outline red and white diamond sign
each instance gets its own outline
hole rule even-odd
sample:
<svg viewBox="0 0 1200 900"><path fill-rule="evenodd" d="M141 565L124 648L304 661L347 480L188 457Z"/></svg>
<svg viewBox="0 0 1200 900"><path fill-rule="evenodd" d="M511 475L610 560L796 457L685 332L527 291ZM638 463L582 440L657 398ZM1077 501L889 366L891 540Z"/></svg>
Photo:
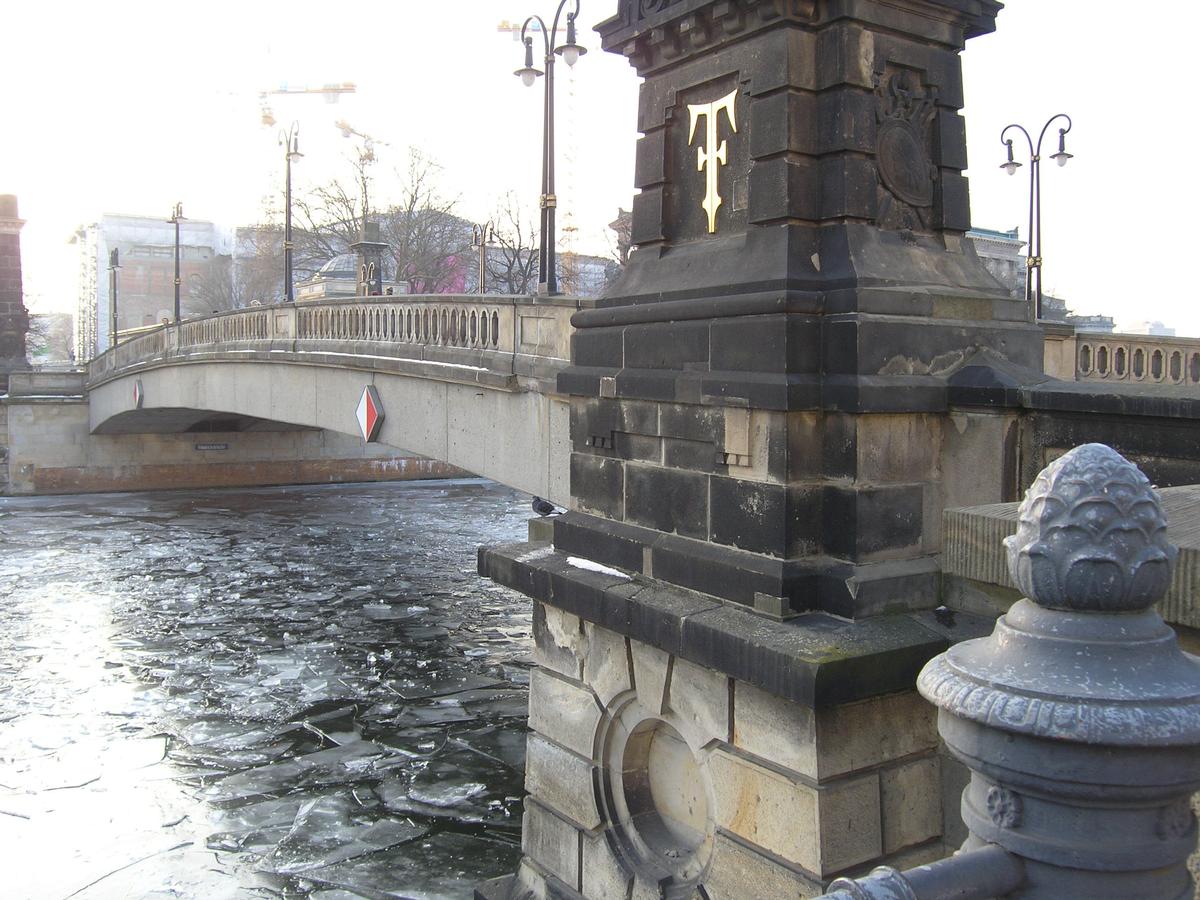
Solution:
<svg viewBox="0 0 1200 900"><path fill-rule="evenodd" d="M142 383L139 379L134 382L133 398L134 408L139 409L143 407L144 401L144 393Z"/></svg>
<svg viewBox="0 0 1200 900"><path fill-rule="evenodd" d="M361 432L366 442L375 442L384 417L384 411L377 391L374 386L368 385L364 389L357 407L356 415Z"/></svg>

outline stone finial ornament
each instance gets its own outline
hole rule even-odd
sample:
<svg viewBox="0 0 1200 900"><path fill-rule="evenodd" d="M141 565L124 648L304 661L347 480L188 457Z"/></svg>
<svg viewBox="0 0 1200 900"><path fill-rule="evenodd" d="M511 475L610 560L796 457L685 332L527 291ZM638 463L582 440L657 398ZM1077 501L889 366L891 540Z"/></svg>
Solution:
<svg viewBox="0 0 1200 900"><path fill-rule="evenodd" d="M1159 600L1167 590L1178 551L1166 538L1167 521L1158 497L1144 474L1116 451L1102 444L1085 444L1070 451L1041 472L1019 508L1019 531L1005 540L1011 576L1025 596L1046 609L1104 612L1132 612L1146 609Z"/></svg>

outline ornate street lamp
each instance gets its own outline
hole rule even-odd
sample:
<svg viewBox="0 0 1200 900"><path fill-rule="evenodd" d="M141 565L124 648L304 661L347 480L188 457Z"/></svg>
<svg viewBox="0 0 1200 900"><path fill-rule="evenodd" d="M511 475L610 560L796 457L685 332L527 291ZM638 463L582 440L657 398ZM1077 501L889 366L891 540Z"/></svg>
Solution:
<svg viewBox="0 0 1200 900"><path fill-rule="evenodd" d="M298 139L299 125L294 121L286 133L280 133L280 145L285 147L286 180L285 185L285 225L284 244L285 266L285 302L294 304L293 265L292 214L292 178L291 171L292 163L303 156L298 149Z"/></svg>
<svg viewBox="0 0 1200 900"><path fill-rule="evenodd" d="M177 202L172 212L172 217L166 221L174 225L174 323L178 324L180 320L180 290L181 286L180 265L180 222L186 220L182 213L182 204Z"/></svg>
<svg viewBox="0 0 1200 900"><path fill-rule="evenodd" d="M574 11L567 15L567 42L559 47L555 45L560 18L569 0L561 0L553 20L553 28L548 30L540 16L530 16L523 24L521 34L525 49L525 65L514 72L526 86L532 86L538 77L545 74L544 120L540 244L538 294L550 295L558 294L555 257L555 220L556 200L554 184L554 114L553 71L555 55L560 55L569 67L573 67L586 50L576 42L575 21L580 11L580 0L574 0ZM544 72L533 66L533 38L527 34L530 24L536 20L544 40L545 55Z"/></svg>
<svg viewBox="0 0 1200 900"><path fill-rule="evenodd" d="M1022 164L1014 159L1012 139L1005 138L1010 129L1017 129L1026 137L1030 154L1029 232L1027 250L1026 300L1034 302L1036 320L1042 319L1042 267L1040 166L1042 141L1052 123L1059 119L1066 120L1066 127L1058 128L1058 151L1050 157L1062 168L1073 155L1065 151L1065 134L1071 130L1072 122L1068 114L1060 113L1050 118L1043 127L1035 146L1029 132L1018 124L1010 124L1003 129L1001 139L1007 150L1007 161L1000 165L1009 175L1014 175Z"/></svg>

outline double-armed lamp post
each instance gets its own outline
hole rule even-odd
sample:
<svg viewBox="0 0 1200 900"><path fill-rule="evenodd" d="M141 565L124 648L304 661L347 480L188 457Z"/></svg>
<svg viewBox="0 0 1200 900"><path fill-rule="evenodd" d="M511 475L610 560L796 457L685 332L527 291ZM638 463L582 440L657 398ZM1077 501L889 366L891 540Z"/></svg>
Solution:
<svg viewBox="0 0 1200 900"><path fill-rule="evenodd" d="M1052 123L1060 119L1065 120L1066 126L1058 128L1058 150L1051 157L1061 168L1074 156L1065 150L1065 134L1071 130L1072 122L1068 114L1062 113L1051 117L1044 125L1035 145L1029 132L1019 124L1010 124L1002 130L1001 139L1007 150L1007 161L1000 166L1010 175L1014 175L1022 164L1014 159L1012 139L1006 137L1010 129L1017 129L1026 137L1030 154L1030 176L1029 229L1027 249L1026 300L1033 302L1037 321L1043 317L1042 264L1040 167L1042 142Z"/></svg>
<svg viewBox="0 0 1200 900"><path fill-rule="evenodd" d="M292 177L291 170L293 162L303 157L298 148L298 139L299 125L294 121L286 133L280 132L280 145L285 147L285 165L286 169L285 186L285 231L284 235L285 281L285 301L294 304L293 265L292 208Z"/></svg>
<svg viewBox="0 0 1200 900"><path fill-rule="evenodd" d="M172 215L168 222L174 225L174 304L173 308L174 316L173 322L177 325L180 321L181 313L180 295L181 289L180 254L180 224L184 219L181 202L177 202L172 211Z"/></svg>
<svg viewBox="0 0 1200 900"><path fill-rule="evenodd" d="M573 67L586 50L576 42L575 22L580 10L579 0L574 0L574 11L567 15L567 42L559 47L555 45L560 18L570 0L561 0L553 20L553 28L549 29L539 15L530 16L523 24L521 35L525 50L524 66L514 72L526 86L532 86L539 76L545 75L544 117L540 244L538 293L544 295L558 294L555 253L555 215L557 199L554 192L554 92L553 71L555 55L560 55L569 67ZM533 38L527 34L530 26L536 21L544 41L544 72L533 66Z"/></svg>

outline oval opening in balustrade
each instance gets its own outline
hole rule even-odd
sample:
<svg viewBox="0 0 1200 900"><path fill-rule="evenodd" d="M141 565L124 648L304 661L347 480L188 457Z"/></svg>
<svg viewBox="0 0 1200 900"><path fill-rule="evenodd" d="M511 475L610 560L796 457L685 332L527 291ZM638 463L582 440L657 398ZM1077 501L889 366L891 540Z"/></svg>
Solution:
<svg viewBox="0 0 1200 900"><path fill-rule="evenodd" d="M1123 347L1118 347L1114 354L1114 372L1116 376L1124 378L1127 373L1127 350Z"/></svg>
<svg viewBox="0 0 1200 900"><path fill-rule="evenodd" d="M458 309L451 312L451 326L450 335L452 344L457 345L458 343L459 319Z"/></svg>
<svg viewBox="0 0 1200 900"><path fill-rule="evenodd" d="M488 324L489 318L487 313L485 310L480 316L480 343L486 347L488 343Z"/></svg>
<svg viewBox="0 0 1200 900"><path fill-rule="evenodd" d="M1200 353L1193 353L1190 358L1189 367L1189 380L1193 383L1200 383Z"/></svg>
<svg viewBox="0 0 1200 900"><path fill-rule="evenodd" d="M1097 351L1097 372L1102 376L1108 375L1109 366L1109 351L1107 346L1101 345Z"/></svg>
<svg viewBox="0 0 1200 900"><path fill-rule="evenodd" d="M493 311L491 318L492 334L492 340L493 346L498 346L499 335L498 322L498 312Z"/></svg>
<svg viewBox="0 0 1200 900"><path fill-rule="evenodd" d="M411 308L405 315L407 324L406 327L406 335L408 340L412 340L413 336L413 316Z"/></svg>
<svg viewBox="0 0 1200 900"><path fill-rule="evenodd" d="M1170 356L1169 367L1170 381L1177 383L1183 381L1183 363L1181 351L1173 351Z"/></svg>
<svg viewBox="0 0 1200 900"><path fill-rule="evenodd" d="M1164 356L1161 350L1155 349L1151 355L1150 370L1151 377L1155 380L1162 380L1164 373Z"/></svg>
<svg viewBox="0 0 1200 900"><path fill-rule="evenodd" d="M1132 364L1132 372L1135 378L1142 379L1145 374L1145 355L1143 349L1138 348L1133 351Z"/></svg>
<svg viewBox="0 0 1200 900"><path fill-rule="evenodd" d="M444 307L441 311L441 318L442 340L443 343L449 343L448 327L449 319L448 312Z"/></svg>
<svg viewBox="0 0 1200 900"><path fill-rule="evenodd" d="M439 338L439 317L437 311L434 309L432 318L433 322L432 335L432 341L437 342Z"/></svg>
<svg viewBox="0 0 1200 900"><path fill-rule="evenodd" d="M1079 369L1082 374L1087 374L1091 372L1092 366L1092 348L1088 345L1083 345L1080 350L1079 363Z"/></svg>
<svg viewBox="0 0 1200 900"><path fill-rule="evenodd" d="M476 345L478 338L478 315L477 311L472 310L470 317L470 342L472 346Z"/></svg>

